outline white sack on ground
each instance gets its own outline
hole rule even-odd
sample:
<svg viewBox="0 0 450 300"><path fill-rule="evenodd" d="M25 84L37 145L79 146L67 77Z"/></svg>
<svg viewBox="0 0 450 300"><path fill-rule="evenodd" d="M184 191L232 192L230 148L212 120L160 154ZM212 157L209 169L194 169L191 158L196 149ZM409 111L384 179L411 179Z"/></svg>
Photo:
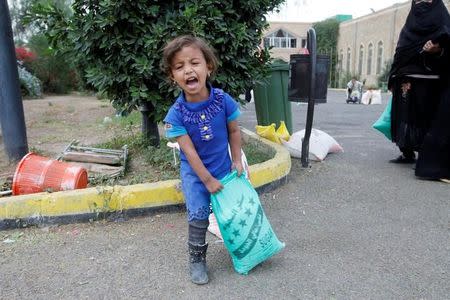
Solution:
<svg viewBox="0 0 450 300"><path fill-rule="evenodd" d="M366 105L377 104L382 104L381 97L381 90L368 90L363 94L361 99L361 103Z"/></svg>
<svg viewBox="0 0 450 300"><path fill-rule="evenodd" d="M317 161L321 161L325 158L328 153L332 153L343 152L343 149L335 139L326 133L320 130L313 128L311 132L310 142L309 149L309 159ZM301 154L302 142L305 134L305 130L301 130L296 132L291 135L289 141L282 141L282 143L288 150L291 156L296 158L300 158Z"/></svg>

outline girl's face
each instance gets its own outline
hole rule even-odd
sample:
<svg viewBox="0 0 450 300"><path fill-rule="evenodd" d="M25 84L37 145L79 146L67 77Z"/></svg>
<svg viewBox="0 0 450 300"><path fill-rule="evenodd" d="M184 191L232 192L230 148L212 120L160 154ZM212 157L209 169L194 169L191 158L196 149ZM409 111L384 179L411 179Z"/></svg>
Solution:
<svg viewBox="0 0 450 300"><path fill-rule="evenodd" d="M209 92L206 83L207 77L211 74L211 69L206 61L202 51L194 45L184 47L174 55L171 66L171 77L185 93L185 97L188 102L198 102L207 99L209 96Z"/></svg>

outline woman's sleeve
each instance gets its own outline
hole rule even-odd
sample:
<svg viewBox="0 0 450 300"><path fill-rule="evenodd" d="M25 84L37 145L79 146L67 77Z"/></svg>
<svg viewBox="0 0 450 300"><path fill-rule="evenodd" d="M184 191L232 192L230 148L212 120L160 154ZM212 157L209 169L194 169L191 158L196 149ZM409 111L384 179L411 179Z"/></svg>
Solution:
<svg viewBox="0 0 450 300"><path fill-rule="evenodd" d="M168 113L164 119L166 135L167 138L173 138L187 134L187 131L183 124L182 119L180 112L172 107L171 107Z"/></svg>
<svg viewBox="0 0 450 300"><path fill-rule="evenodd" d="M225 93L225 109L227 120L227 122L230 122L235 120L240 116L241 112L240 112L238 103L229 95Z"/></svg>

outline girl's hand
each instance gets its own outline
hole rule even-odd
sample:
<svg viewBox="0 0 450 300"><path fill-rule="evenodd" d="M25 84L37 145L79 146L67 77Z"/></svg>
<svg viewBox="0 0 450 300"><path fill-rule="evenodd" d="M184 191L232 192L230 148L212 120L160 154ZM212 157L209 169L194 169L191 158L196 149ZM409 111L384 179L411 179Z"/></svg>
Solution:
<svg viewBox="0 0 450 300"><path fill-rule="evenodd" d="M212 176L210 176L204 183L209 193L214 194L222 190L223 189L223 185L217 179Z"/></svg>
<svg viewBox="0 0 450 300"><path fill-rule="evenodd" d="M244 169L241 161L237 161L239 162L233 162L232 167L232 171L234 168L237 172L238 176L242 176L241 175Z"/></svg>
<svg viewBox="0 0 450 300"><path fill-rule="evenodd" d="M439 44L440 43L434 43L430 40L428 41L427 41L423 47L423 51L426 52L433 54L441 52L442 49L441 48Z"/></svg>

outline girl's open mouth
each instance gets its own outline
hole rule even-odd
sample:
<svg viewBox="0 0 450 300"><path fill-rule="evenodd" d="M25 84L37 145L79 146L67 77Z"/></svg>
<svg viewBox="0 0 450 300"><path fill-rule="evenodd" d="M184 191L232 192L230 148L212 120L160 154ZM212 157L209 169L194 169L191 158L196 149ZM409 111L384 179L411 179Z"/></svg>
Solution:
<svg viewBox="0 0 450 300"><path fill-rule="evenodd" d="M186 85L191 88L195 87L197 85L198 81L198 79L196 78L190 78L186 80Z"/></svg>

